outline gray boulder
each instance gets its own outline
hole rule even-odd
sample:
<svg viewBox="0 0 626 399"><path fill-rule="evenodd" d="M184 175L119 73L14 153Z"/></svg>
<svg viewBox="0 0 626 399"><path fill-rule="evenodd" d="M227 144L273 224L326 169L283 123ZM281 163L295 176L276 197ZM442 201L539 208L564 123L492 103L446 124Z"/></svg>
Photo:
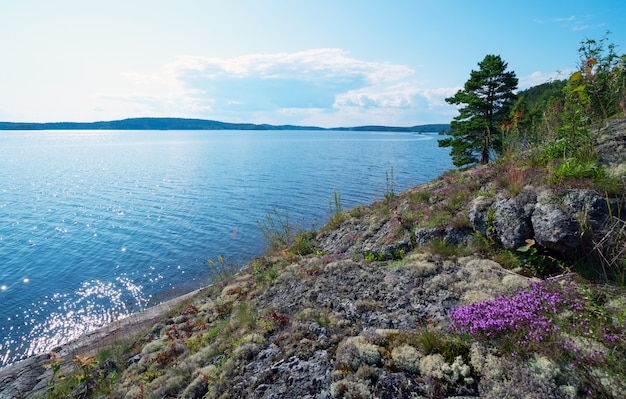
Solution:
<svg viewBox="0 0 626 399"><path fill-rule="evenodd" d="M532 238L534 232L531 218L536 200L536 195L533 189L528 188L513 198L501 200L496 202L492 205L494 212L494 219L493 223L498 238L505 248L512 250L516 249L524 245L526 240Z"/></svg>
<svg viewBox="0 0 626 399"><path fill-rule="evenodd" d="M620 204L614 199L604 197L594 190L584 189L569 190L565 195L563 199L564 206L572 213L576 215L582 220L589 224L593 231L598 232L602 230L606 225L611 215L617 215L621 214Z"/></svg>
<svg viewBox="0 0 626 399"><path fill-rule="evenodd" d="M496 200L492 197L479 196L471 201L468 208L468 218L474 230L485 236L489 236L493 233L490 229L493 221L489 220L489 210L494 202Z"/></svg>
<svg viewBox="0 0 626 399"><path fill-rule="evenodd" d="M581 236L579 224L571 214L567 213L554 204L550 203L543 204L539 203L536 206L531 219L534 232L534 239L538 244L547 248L563 252L574 250L580 246L581 242Z"/></svg>

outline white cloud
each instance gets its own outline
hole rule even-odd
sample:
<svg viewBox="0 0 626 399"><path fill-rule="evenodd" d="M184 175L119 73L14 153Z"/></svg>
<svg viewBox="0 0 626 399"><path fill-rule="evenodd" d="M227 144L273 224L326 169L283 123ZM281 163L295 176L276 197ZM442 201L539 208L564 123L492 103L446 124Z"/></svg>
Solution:
<svg viewBox="0 0 626 399"><path fill-rule="evenodd" d="M335 107L350 106L355 106L367 108L399 108L404 109L425 106L431 108L437 106L446 106L444 99L454 94L460 88L423 89L410 82L403 82L401 83L384 87L368 87L363 89L351 91L337 96Z"/></svg>
<svg viewBox="0 0 626 399"><path fill-rule="evenodd" d="M136 92L122 96L106 96L108 101L137 105L130 108L147 116L185 116L239 122L286 124L310 124L322 126L344 126L353 121L358 124L387 124L404 125L448 121L450 107L442 100L455 92L458 88L425 88L414 79L414 70L404 65L359 60L340 49L314 49L295 53L253 54L229 59L191 56L180 56L164 67L161 73L148 75L128 72L125 76L135 84Z"/></svg>
<svg viewBox="0 0 626 399"><path fill-rule="evenodd" d="M567 79L575 70L569 69L565 69L560 71L545 73L547 72L536 71L528 75L519 77L518 89L522 90L551 81Z"/></svg>

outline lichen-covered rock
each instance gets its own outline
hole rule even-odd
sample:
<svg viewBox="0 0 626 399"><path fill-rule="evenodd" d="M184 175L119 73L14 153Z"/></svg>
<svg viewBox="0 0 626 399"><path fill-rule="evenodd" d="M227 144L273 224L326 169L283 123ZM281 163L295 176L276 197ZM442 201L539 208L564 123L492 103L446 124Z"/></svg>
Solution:
<svg viewBox="0 0 626 399"><path fill-rule="evenodd" d="M624 164L626 163L626 119L617 119L609 122L602 130L602 134L598 135L597 151L599 155L600 160L603 164L608 166Z"/></svg>
<svg viewBox="0 0 626 399"><path fill-rule="evenodd" d="M493 197L480 196L473 199L468 206L468 218L474 230L485 236L493 235L492 226L493 228L493 220L490 220L489 212L496 198Z"/></svg>
<svg viewBox="0 0 626 399"><path fill-rule="evenodd" d="M445 226L447 227L423 228L419 228L415 230L414 244L418 246L424 246L433 241L443 241L452 245L462 245L467 244L469 240L473 237L474 232L472 228L468 227L459 227Z"/></svg>
<svg viewBox="0 0 626 399"><path fill-rule="evenodd" d="M257 385L253 392L241 397L250 397L267 399L290 398L313 398L324 399L330 397L331 375L331 370L327 351L323 350L314 353L310 359L305 360L294 357L284 360L279 361L271 366L268 373L268 383L261 383Z"/></svg>
<svg viewBox="0 0 626 399"><path fill-rule="evenodd" d="M534 232L534 239L540 245L547 248L563 252L575 250L579 248L581 244L581 234L579 224L572 215L564 211L556 205L552 203L538 203L533 214L531 219Z"/></svg>
<svg viewBox="0 0 626 399"><path fill-rule="evenodd" d="M616 199L603 196L594 190L584 189L571 189L563 196L563 204L571 213L587 224L596 232L600 232L605 228L609 218L613 216L617 217L624 215L622 209L623 204Z"/></svg>
<svg viewBox="0 0 626 399"><path fill-rule="evenodd" d="M523 245L526 239L532 238L533 234L533 228L531 218L532 213L529 208L530 201L525 201L521 200L520 195L514 198L502 200L496 202L492 205L494 212L494 225L496 232L498 238L505 248L512 250L516 249ZM524 199L532 200L532 197Z"/></svg>

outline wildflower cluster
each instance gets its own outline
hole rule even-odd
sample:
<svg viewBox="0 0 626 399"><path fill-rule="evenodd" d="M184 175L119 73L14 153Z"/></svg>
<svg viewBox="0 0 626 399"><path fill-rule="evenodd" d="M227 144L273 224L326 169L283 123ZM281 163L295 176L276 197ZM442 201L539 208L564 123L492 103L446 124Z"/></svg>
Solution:
<svg viewBox="0 0 626 399"><path fill-rule="evenodd" d="M455 309L450 314L452 321L452 329L461 332L466 332L477 337L487 338L518 337L517 345L526 346L534 342L538 343L559 333L560 328L555 321L557 314L566 310L579 313L583 308L582 298L573 287L568 285L562 286L556 283L543 281L531 285L527 290L519 292L511 297L502 296L495 299L475 303Z"/></svg>

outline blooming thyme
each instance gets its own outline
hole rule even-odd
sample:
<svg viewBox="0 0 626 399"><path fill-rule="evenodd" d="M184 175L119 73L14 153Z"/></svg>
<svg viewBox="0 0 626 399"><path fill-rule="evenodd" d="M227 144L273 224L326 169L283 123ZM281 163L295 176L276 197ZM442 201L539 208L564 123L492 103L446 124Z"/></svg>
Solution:
<svg viewBox="0 0 626 399"><path fill-rule="evenodd" d="M558 312L568 309L575 312L582 310L582 303L574 288L568 285L562 286L557 283L546 281L531 284L527 290L521 291L511 297L501 296L495 299L483 301L457 308L449 314L452 321L451 329L461 332L466 332L474 336L489 338L509 337L515 335L520 337L518 344L526 345L531 342L540 342L551 335L559 332L560 328L555 323L554 318Z"/></svg>

